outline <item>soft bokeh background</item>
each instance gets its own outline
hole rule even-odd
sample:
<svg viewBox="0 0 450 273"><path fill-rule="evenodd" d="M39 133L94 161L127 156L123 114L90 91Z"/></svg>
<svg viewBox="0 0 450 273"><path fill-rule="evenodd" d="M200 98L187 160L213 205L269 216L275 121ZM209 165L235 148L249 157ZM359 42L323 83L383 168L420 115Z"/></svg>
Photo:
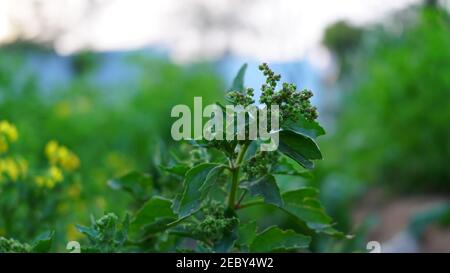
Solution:
<svg viewBox="0 0 450 273"><path fill-rule="evenodd" d="M67 240L79 238L73 223L88 223L90 214L99 215L105 211L113 211L120 215L137 204L134 199L107 186L108 179L136 170L151 173L156 187L170 183L158 167L174 153L182 154L185 147L170 140L170 109L177 104L193 104L193 96L202 96L205 103L219 101L241 64L249 63L245 84L258 90L263 80L256 66L265 61L287 81L313 90L321 121L328 133L320 142L325 160L319 163L311 182L280 176L284 188L311 183L321 188L323 202L341 230L356 235L354 240L337 242L318 237L314 245L315 251L365 251L367 241L378 240L390 251L450 251L450 232L445 225L449 219L447 203L450 191L450 34L449 1L400 0L334 1L191 0L187 1L163 0L0 0L0 119L16 124L20 139L10 147L9 153L26 159L32 176L48 165L44 152L45 143L53 139L65 145L80 157L80 169L57 187L30 190L31 185L18 181L13 185L0 182L0 235L25 239L32 238L49 227L55 228L61 249Z"/></svg>

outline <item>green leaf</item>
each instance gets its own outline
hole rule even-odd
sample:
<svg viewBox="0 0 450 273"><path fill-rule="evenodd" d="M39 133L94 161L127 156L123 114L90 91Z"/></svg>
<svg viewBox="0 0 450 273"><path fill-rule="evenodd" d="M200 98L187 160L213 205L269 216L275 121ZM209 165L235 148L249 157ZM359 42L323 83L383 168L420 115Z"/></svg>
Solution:
<svg viewBox="0 0 450 273"><path fill-rule="evenodd" d="M206 193L214 184L217 180L217 178L220 174L226 167L225 165L219 165L215 167L208 173L208 174L204 182L199 189L199 190L202 194L202 199Z"/></svg>
<svg viewBox="0 0 450 273"><path fill-rule="evenodd" d="M108 181L108 185L113 189L119 190L123 190L130 193L134 196L142 200L146 200L150 196L151 192L151 188L153 183L152 178L150 175L137 172L131 172L121 177L116 179L112 179Z"/></svg>
<svg viewBox="0 0 450 273"><path fill-rule="evenodd" d="M256 237L257 225L255 221L252 221L245 224L240 225L238 231L238 237L237 244L248 248L250 244L254 239Z"/></svg>
<svg viewBox="0 0 450 273"><path fill-rule="evenodd" d="M37 236L34 240L31 251L41 253L45 253L49 252L51 247L54 234L54 231L47 231Z"/></svg>
<svg viewBox="0 0 450 273"><path fill-rule="evenodd" d="M280 137L279 150L286 155L296 161L304 167L311 170L314 166L313 162L310 160L318 159L322 159L322 155L319 148L313 139L301 133L290 130L282 130L280 133Z"/></svg>
<svg viewBox="0 0 450 273"><path fill-rule="evenodd" d="M276 165L272 170L271 173L277 175L285 175L298 176L303 177L309 179L313 177L312 173L308 170L300 169L297 164L293 164L296 162L290 158L286 156L281 156Z"/></svg>
<svg viewBox="0 0 450 273"><path fill-rule="evenodd" d="M311 238L307 236L299 234L292 230L282 230L275 226L272 226L267 229L256 236L250 246L250 252L264 252L283 251L301 249L308 248L311 241Z"/></svg>
<svg viewBox="0 0 450 273"><path fill-rule="evenodd" d="M302 155L308 159L322 159L322 155L318 146L314 141L314 140L307 136L301 133L290 130L282 130L280 133L280 140Z"/></svg>
<svg viewBox="0 0 450 273"><path fill-rule="evenodd" d="M128 237L128 233L130 222L130 217L128 213L126 213L125 217L121 225L121 229L116 233L116 242L117 240L120 244L124 244L127 241Z"/></svg>
<svg viewBox="0 0 450 273"><path fill-rule="evenodd" d="M259 196L263 197L264 201L269 204L273 204L277 206L282 206L283 202L281 197L280 192L274 177L271 175L267 175L252 181L244 181L240 184L240 188L247 189L251 196Z"/></svg>
<svg viewBox="0 0 450 273"><path fill-rule="evenodd" d="M185 164L174 164L176 165L168 166L160 166L162 170L169 172L169 173L184 177L186 173L189 169L189 166Z"/></svg>
<svg viewBox="0 0 450 273"><path fill-rule="evenodd" d="M131 222L130 227L130 232L134 235L154 233L161 231L167 228L167 224L171 223L177 219L177 217L172 210L172 202L168 199L163 198L158 196L154 196L144 204L142 208L138 211Z"/></svg>
<svg viewBox="0 0 450 273"><path fill-rule="evenodd" d="M231 88L230 87L229 92L232 91L238 91L242 92L244 89L244 79L247 67L247 64L243 64L241 67L233 80Z"/></svg>
<svg viewBox="0 0 450 273"><path fill-rule="evenodd" d="M88 238L91 242L95 241L99 234L96 230L90 227L80 226L82 225L76 225L76 229L81 233L87 236Z"/></svg>
<svg viewBox="0 0 450 273"><path fill-rule="evenodd" d="M184 188L183 193L179 201L177 210L180 217L184 217L196 211L200 207L201 203L207 192L216 180L217 177L220 173L226 166L218 164L210 163L203 163L194 167L187 172L184 183Z"/></svg>
<svg viewBox="0 0 450 273"><path fill-rule="evenodd" d="M213 249L214 247L214 252L219 253L226 253L230 252L234 245L238 237L237 232L237 225L235 226L231 232L224 234L222 238L217 242L214 244Z"/></svg>
<svg viewBox="0 0 450 273"><path fill-rule="evenodd" d="M305 225L309 229L319 233L327 234L333 236L342 237L344 234L334 229L332 219L326 213L318 198L318 190L311 187L307 187L283 193L282 197L284 201L284 206L278 207L293 217L299 222Z"/></svg>
<svg viewBox="0 0 450 273"><path fill-rule="evenodd" d="M301 202L304 200L313 199L317 199L319 195L319 192L317 188L311 187L304 187L294 190L285 192L282 194L284 201L288 202L289 203L294 202L292 203Z"/></svg>
<svg viewBox="0 0 450 273"><path fill-rule="evenodd" d="M314 139L325 134L326 133L323 127L320 126L318 122L308 120L301 116L300 116L298 120L299 121L294 122L290 121L289 120L284 123L282 127L307 136Z"/></svg>
<svg viewBox="0 0 450 273"><path fill-rule="evenodd" d="M351 237L333 228L334 224L331 218L328 216L320 202L318 196L318 191L316 188L308 187L303 188L286 192L282 194L283 206L277 206L272 204L268 204L279 209L292 217L296 224L297 224L304 234L311 235L315 233L321 233L340 238Z"/></svg>
<svg viewBox="0 0 450 273"><path fill-rule="evenodd" d="M252 157L257 153L259 149L259 145L258 141L251 141L244 156L244 161L246 161L250 159Z"/></svg>
<svg viewBox="0 0 450 273"><path fill-rule="evenodd" d="M290 146L286 144L285 144L281 139L278 148L278 150L287 156L291 158L296 161L296 162L302 166L307 169L313 169L314 167L314 163L306 158L298 152L290 147Z"/></svg>

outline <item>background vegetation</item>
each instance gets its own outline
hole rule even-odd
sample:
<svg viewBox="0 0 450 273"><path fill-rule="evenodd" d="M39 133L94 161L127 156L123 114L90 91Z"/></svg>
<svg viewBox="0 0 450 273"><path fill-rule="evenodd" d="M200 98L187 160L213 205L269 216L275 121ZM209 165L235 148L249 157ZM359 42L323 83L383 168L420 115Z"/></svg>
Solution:
<svg viewBox="0 0 450 273"><path fill-rule="evenodd" d="M75 228L75 222L89 227L89 215L100 216L106 211L116 213L122 220L128 210L136 210L148 197L144 188L138 188L139 194L128 195L107 181L135 170L149 174L151 189L170 195L181 188L180 182L160 166L172 166L173 158L202 160L183 144L171 142L170 134L170 109L177 104L193 104L193 96L203 96L204 105L221 99L228 87L212 62L180 66L156 54L128 53L120 54L118 66L125 68L116 73L118 80L109 85L102 80L104 69L111 66L107 54L84 52L68 57L58 57L51 49L28 42L17 42L0 48L0 120L17 125L18 137L15 142L8 140L8 151L0 154L2 161L12 157L18 165L23 158L26 162L27 175L13 180L7 171L5 160L0 166L4 179L0 181L0 236L30 241L46 230L55 230L53 250L63 251L67 241L84 238ZM450 190L450 122L450 18L447 10L433 3L411 7L379 22L365 27L357 27L343 21L328 28L322 42L334 55L338 72L337 80L326 88L339 92L337 103L318 110L332 117L326 136L320 142L324 159L312 173L303 177L277 176L281 188L286 190L298 186L320 187L321 198L340 231L355 235L353 239L337 240L315 235L311 251L365 251L365 245L375 224L368 214L362 221L356 222L354 212L368 193L381 188L385 197L396 199L406 195L439 196L444 202L444 209L415 220L410 218L419 241L423 227L433 223L447 223L449 213L445 206ZM48 172L52 164L45 147L52 139L65 146L79 158L80 164L76 170L64 172L64 181L51 187L36 182L36 177ZM252 208L243 219L257 218L262 226L270 226L274 221L282 222L284 227L295 228L288 218L268 208ZM55 59L62 65L52 69L48 61ZM448 235L448 228L444 228L444 235Z"/></svg>

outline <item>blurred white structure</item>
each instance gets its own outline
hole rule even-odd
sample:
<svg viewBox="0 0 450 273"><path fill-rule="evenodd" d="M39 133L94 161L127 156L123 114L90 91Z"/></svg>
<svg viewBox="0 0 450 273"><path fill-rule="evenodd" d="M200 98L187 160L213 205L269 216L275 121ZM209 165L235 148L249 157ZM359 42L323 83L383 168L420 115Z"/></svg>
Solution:
<svg viewBox="0 0 450 273"><path fill-rule="evenodd" d="M388 13L420 0L344 0L340 1L322 0L309 1L295 0L117 0L0 0L0 42L19 38L31 38L53 42L57 51L62 54L68 54L81 49L104 50L130 49L150 45L167 48L174 59L180 61L205 58L213 58L229 53L240 56L244 56L266 61L286 61L303 58L309 56L319 65L327 61L327 57L319 47L322 34L326 26L340 19L345 19L356 24L363 24L380 18Z"/></svg>

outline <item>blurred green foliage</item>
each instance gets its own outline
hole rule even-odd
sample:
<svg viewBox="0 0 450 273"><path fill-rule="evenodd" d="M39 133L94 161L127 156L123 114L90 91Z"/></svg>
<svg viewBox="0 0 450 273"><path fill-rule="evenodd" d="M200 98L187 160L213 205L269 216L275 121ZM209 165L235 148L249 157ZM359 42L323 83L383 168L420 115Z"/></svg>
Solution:
<svg viewBox="0 0 450 273"><path fill-rule="evenodd" d="M58 246L79 236L73 223L87 224L88 214L102 215L104 211L112 211L124 220L127 209L139 207L149 197L141 190L150 187L160 194L169 188L180 188L185 169L179 169L166 158L187 155L186 147L175 145L170 141L170 109L177 104L192 105L194 96L202 96L204 105L217 101L222 97L223 84L210 65L199 64L182 67L162 59L137 54L127 59L129 66L139 71L135 80L121 83L119 88L107 89L96 81L95 75L101 66L102 57L89 51L70 58L73 75L68 82L56 87L47 87L40 82L40 74L28 68L29 60L36 54L55 54L50 50L21 43L0 48L0 120L8 120L16 125L20 134L20 140L10 147L12 155L24 156L35 171L48 167L43 148L48 141L55 140L70 148L81 158L81 169L58 187L38 196L24 184L16 188L4 189L0 184L0 211L16 211L22 217L12 218L4 213L0 215L0 235L30 241L47 228L56 230L55 239ZM401 192L450 192L450 170L446 161L450 156L450 20L448 13L434 5L406 9L381 23L364 28L359 28L340 21L326 31L323 42L336 56L340 71L339 84L342 94L335 127L321 143L325 161L318 164L314 179L321 182L321 197L327 210L336 221L338 230L351 231L352 227L350 211L366 185L382 184ZM319 237L313 237L313 251L343 250L347 251L360 250L364 247L364 235L372 224L368 221L355 231L356 240L333 245ZM252 208L242 219L263 219L262 227L285 218L273 211ZM149 174L139 179L143 184L129 187L127 177L110 181L110 186L127 190L136 196L129 196L108 187L107 180L128 173L134 169ZM296 186L311 186L307 180L277 175L281 188L286 191ZM105 248L116 248L120 240L99 241ZM39 216L31 222L27 215L47 216L44 221ZM4 241L4 246L17 246L15 241ZM98 223L94 222L88 232L96 229ZM114 228L119 222L113 216ZM291 227L287 219L283 225ZM180 158L193 162L192 158ZM5 192L14 192L6 197ZM206 160L197 155L200 161Z"/></svg>
<svg viewBox="0 0 450 273"><path fill-rule="evenodd" d="M205 104L214 102L221 96L222 82L210 65L202 64L179 66L161 58L138 53L125 57L124 64L139 72L132 82L122 82L119 88L106 89L97 79L95 74L102 65L102 56L87 52L68 58L74 73L66 83L49 87L41 82L39 71L29 68L30 59L37 55L48 54L55 56L52 51L33 46L9 46L0 48L0 120L7 120L16 125L20 136L18 141L11 148L11 155L19 154L28 160L30 165L42 168L47 164L44 152L44 145L52 139L67 146L79 156L81 163L79 171L67 185L58 187L46 193L46 198L37 198L16 194L10 198L2 195L2 206L12 206L5 203L8 198L16 205L16 212L26 208L34 208L30 203L45 199L54 200L58 203L52 217L38 228L30 226L26 218L14 224L14 229L5 227L6 215L0 215L0 235L27 240L33 239L41 229L50 228L60 231L55 236L64 243L66 239L74 239L78 236L73 223L86 223L90 214L101 215L106 210L115 212L123 216L132 201L130 197L125 194L112 190L107 184L108 179L122 175L132 170L137 170L150 173L157 179L156 167L164 160L158 150L169 149L173 145L169 136L171 123L170 112L172 107L177 104L193 104L193 96L202 96ZM39 205L33 214L38 215L46 212L39 211ZM35 232L31 232L28 228L35 228Z"/></svg>
<svg viewBox="0 0 450 273"><path fill-rule="evenodd" d="M408 9L395 15L381 24L369 27L363 31L362 42L352 54L352 60L350 68L344 71L340 82L343 95L336 126L337 132L324 146L324 153L328 160L324 171L338 173L346 179L372 183L380 183L404 192L421 192L425 191L450 192L450 170L447 165L450 154L450 99L450 19L448 13L438 7L421 6ZM335 30L345 30L343 35L348 35L346 28L335 28Z"/></svg>

